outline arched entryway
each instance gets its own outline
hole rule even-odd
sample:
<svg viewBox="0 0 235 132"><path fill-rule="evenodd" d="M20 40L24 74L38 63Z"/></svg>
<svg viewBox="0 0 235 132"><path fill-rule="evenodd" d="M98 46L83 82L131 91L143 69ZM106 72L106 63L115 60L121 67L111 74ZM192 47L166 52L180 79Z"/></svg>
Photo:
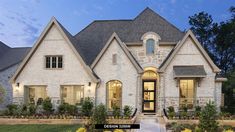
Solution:
<svg viewBox="0 0 235 132"><path fill-rule="evenodd" d="M144 74L142 76L142 92L143 90L142 97L142 112L156 112L157 95L157 84L159 77L157 73L157 69L153 67L146 67L148 68L144 68Z"/></svg>

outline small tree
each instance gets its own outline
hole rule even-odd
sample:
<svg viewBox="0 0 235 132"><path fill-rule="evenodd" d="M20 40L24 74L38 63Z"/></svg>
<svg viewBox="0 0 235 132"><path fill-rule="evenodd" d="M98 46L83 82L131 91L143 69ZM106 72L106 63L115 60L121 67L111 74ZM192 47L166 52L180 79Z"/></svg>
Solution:
<svg viewBox="0 0 235 132"><path fill-rule="evenodd" d="M103 132L103 130L96 130L95 127L96 124L106 124L107 122L107 110L105 106L106 105L103 105L102 103L100 104L97 106L96 106L92 115L92 117L90 121L86 126L86 127L89 131L93 131L94 132L99 131L97 132L101 131Z"/></svg>
<svg viewBox="0 0 235 132"><path fill-rule="evenodd" d="M92 101L88 96L87 99L86 97L82 104L82 111L83 115L90 117L92 114L92 110L94 105Z"/></svg>
<svg viewBox="0 0 235 132"><path fill-rule="evenodd" d="M50 98L46 98L43 102L42 104L43 108L43 109L47 115L51 114L53 111L53 107L51 101L51 99Z"/></svg>
<svg viewBox="0 0 235 132"><path fill-rule="evenodd" d="M205 108L201 111L199 118L199 127L204 131L210 132L214 132L217 131L218 127L218 123L216 121L217 112L216 111L216 107L214 103L210 101L210 102L206 104Z"/></svg>

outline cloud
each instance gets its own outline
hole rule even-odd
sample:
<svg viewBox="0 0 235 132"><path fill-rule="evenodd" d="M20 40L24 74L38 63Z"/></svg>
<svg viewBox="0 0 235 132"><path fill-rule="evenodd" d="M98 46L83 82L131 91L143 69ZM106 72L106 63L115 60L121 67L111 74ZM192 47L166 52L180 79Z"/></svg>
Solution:
<svg viewBox="0 0 235 132"><path fill-rule="evenodd" d="M41 25L37 19L37 18L33 16L33 11L35 7L33 4L36 4L40 2L40 0L31 0L29 1L23 0L20 1L26 3L18 6L19 10L15 9L10 9L6 6L0 5L0 11L1 9L0 15L1 19L0 26L1 30L0 31L0 40L4 41L5 42L10 46L14 47L15 46L32 46L34 42L39 35L39 29L41 29ZM27 2L29 2L34 3L29 5ZM12 3L7 3L10 4Z"/></svg>
<svg viewBox="0 0 235 132"><path fill-rule="evenodd" d="M0 27L6 26L5 25L5 24L1 22L0 23Z"/></svg>

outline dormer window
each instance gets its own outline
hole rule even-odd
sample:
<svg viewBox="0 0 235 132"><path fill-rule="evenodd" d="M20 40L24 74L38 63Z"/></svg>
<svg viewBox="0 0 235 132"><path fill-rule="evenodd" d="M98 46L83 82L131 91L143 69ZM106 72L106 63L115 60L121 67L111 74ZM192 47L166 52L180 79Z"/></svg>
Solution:
<svg viewBox="0 0 235 132"><path fill-rule="evenodd" d="M142 35L141 39L143 42L145 47L146 53L146 55L155 55L153 54L157 51L158 47L158 44L161 39L159 35L157 33L153 32L146 32L146 33Z"/></svg>
<svg viewBox="0 0 235 132"><path fill-rule="evenodd" d="M151 55L154 54L154 48L155 50L154 46L155 48L154 44L155 46L155 41L152 39L148 39L146 42L146 53L147 55Z"/></svg>

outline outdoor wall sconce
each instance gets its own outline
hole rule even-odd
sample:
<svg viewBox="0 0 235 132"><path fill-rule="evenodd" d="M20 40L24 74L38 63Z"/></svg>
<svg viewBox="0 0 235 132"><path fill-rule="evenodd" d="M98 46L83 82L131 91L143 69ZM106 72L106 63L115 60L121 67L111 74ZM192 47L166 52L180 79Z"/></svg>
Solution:
<svg viewBox="0 0 235 132"><path fill-rule="evenodd" d="M91 86L91 82L90 83L89 81L88 86Z"/></svg>
<svg viewBox="0 0 235 132"><path fill-rule="evenodd" d="M16 86L17 87L19 88L20 83L17 83Z"/></svg>

